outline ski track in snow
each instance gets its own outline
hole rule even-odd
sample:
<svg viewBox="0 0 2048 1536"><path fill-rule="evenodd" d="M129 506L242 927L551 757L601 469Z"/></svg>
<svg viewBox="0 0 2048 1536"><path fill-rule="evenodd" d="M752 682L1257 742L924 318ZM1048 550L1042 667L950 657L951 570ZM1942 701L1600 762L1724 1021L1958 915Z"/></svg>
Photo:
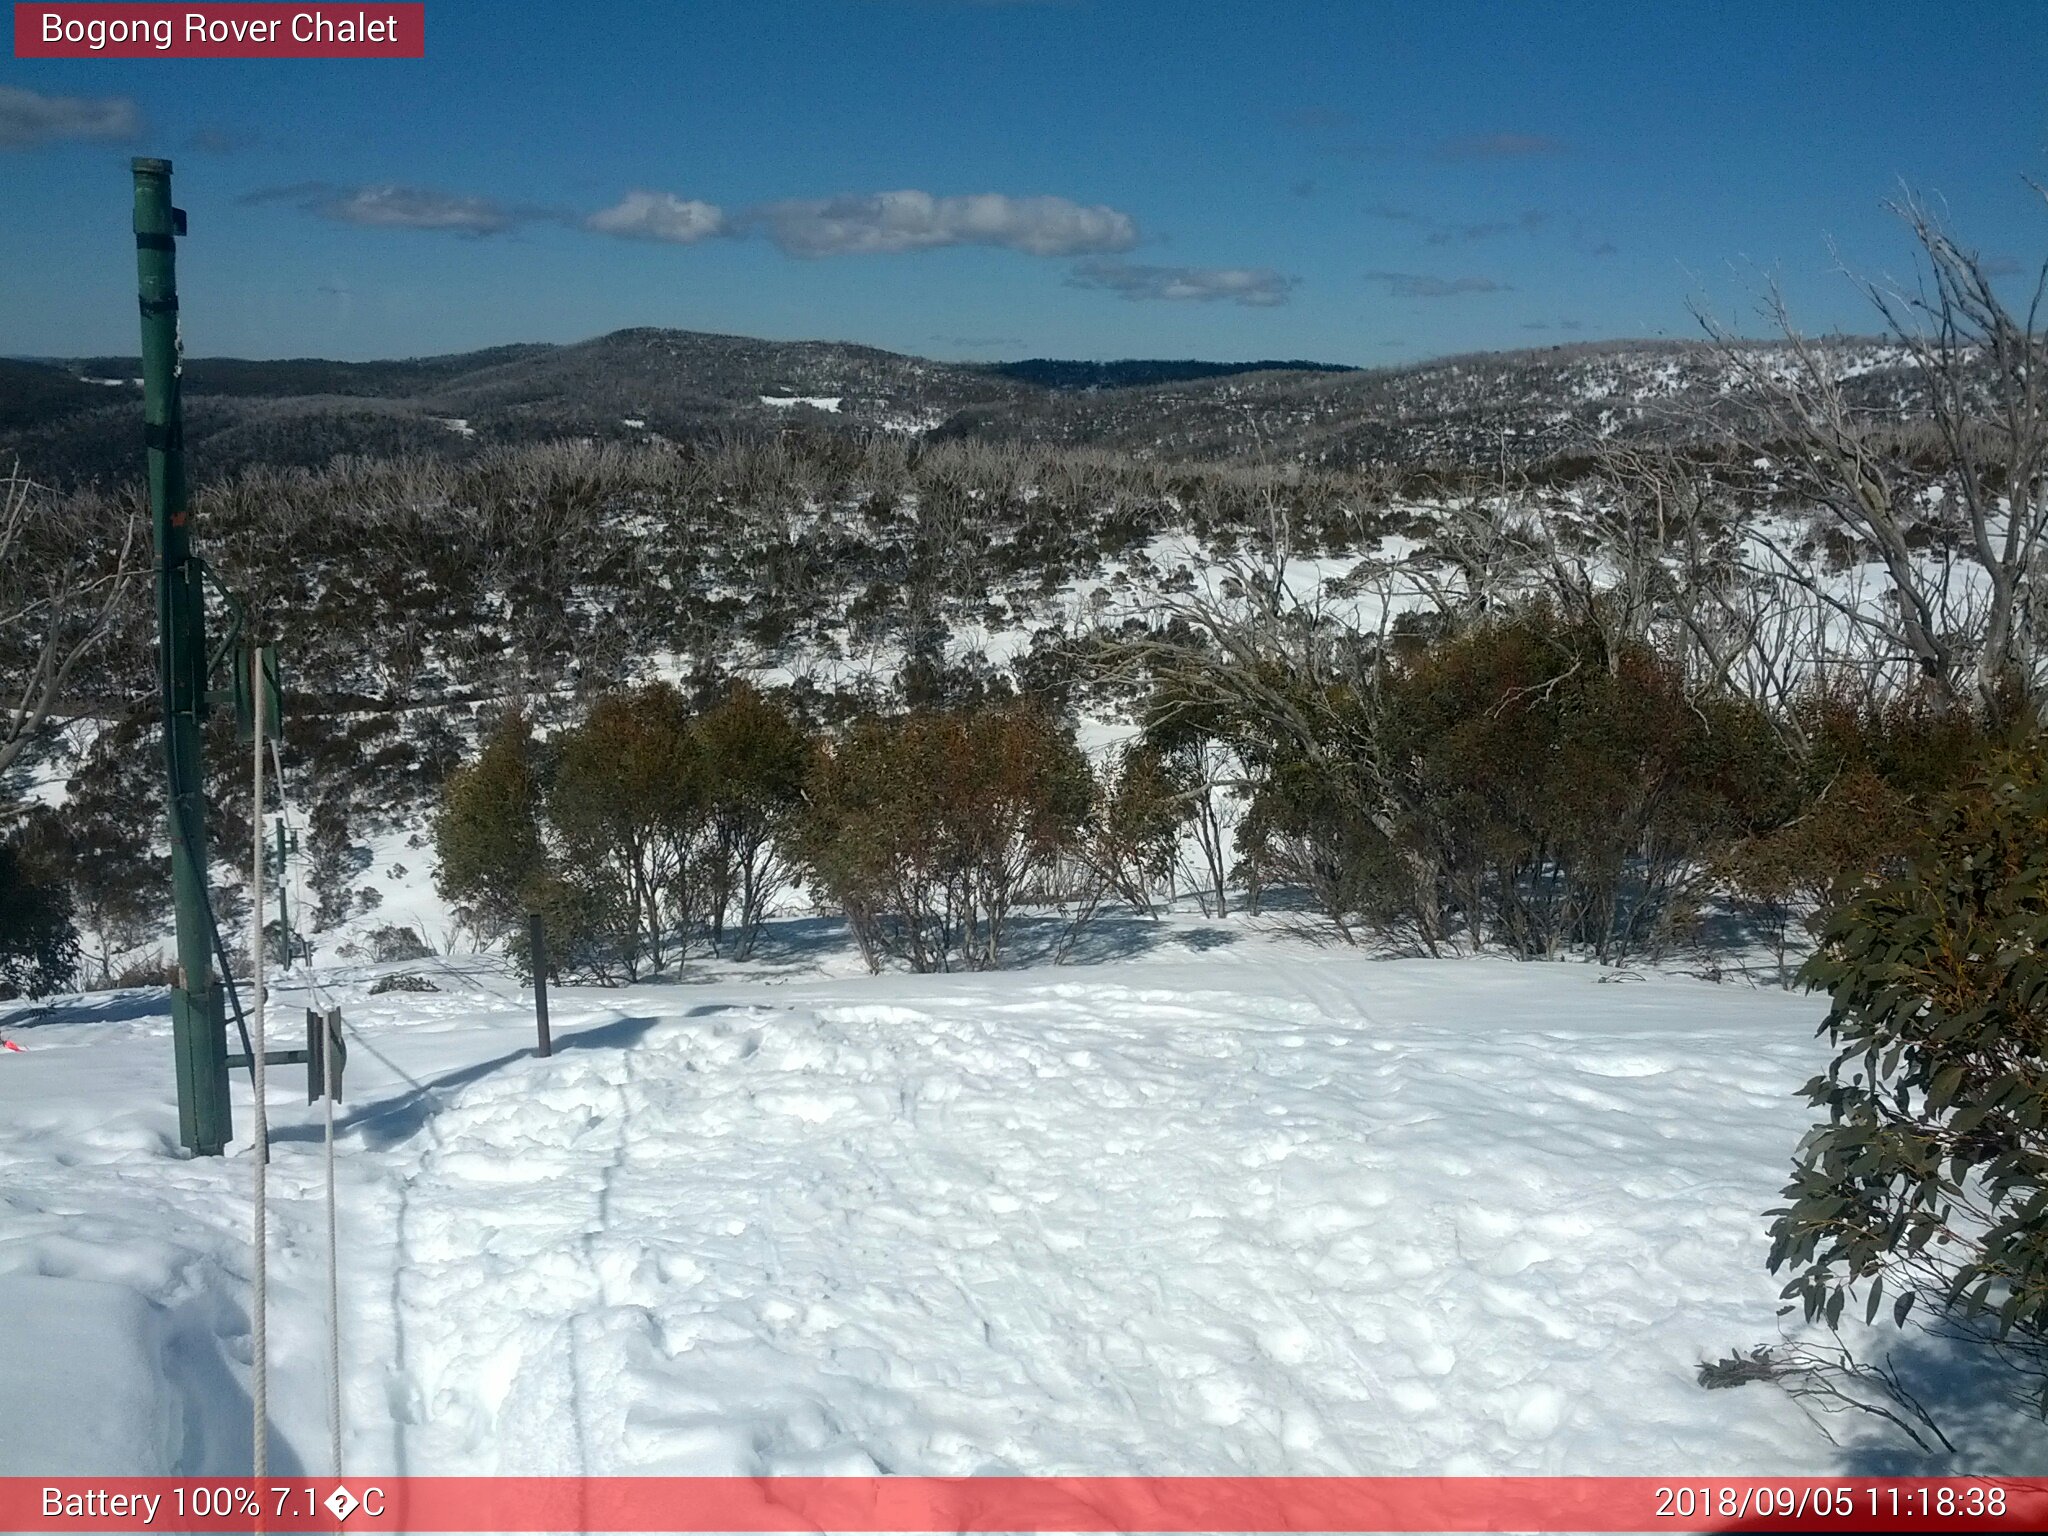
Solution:
<svg viewBox="0 0 2048 1536"><path fill-rule="evenodd" d="M1088 969L563 993L556 1056L522 1055L526 1016L507 978L444 967L442 997L345 998L354 1027L343 1160L349 1469L417 1473L1558 1473L1830 1470L1840 1455L1780 1392L1703 1393L1692 1381L1700 1357L1775 1336L1776 1282L1762 1270L1763 1222L1807 1113L1792 1094L1819 1060L1812 999L1661 977L1610 987L1594 967L1371 960L1256 942L1231 953ZM0 1297L59 1319L54 1338L89 1335L118 1429L101 1470L210 1472L247 1464L246 1160L176 1160L162 1018L43 1028L0 1082ZM319 1145L281 1091L273 1172L273 1390L282 1466L325 1470ZM0 1389L40 1368L20 1341L0 1346ZM0 1470L50 1471L18 1447L0 1450Z"/></svg>

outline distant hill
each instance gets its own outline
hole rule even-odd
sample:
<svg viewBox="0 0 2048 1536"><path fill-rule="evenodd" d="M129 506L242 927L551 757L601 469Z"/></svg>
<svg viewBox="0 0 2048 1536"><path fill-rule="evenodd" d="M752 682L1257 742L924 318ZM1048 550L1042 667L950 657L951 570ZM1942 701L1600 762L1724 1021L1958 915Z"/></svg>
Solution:
<svg viewBox="0 0 2048 1536"><path fill-rule="evenodd" d="M61 364L0 358L0 434L20 431L97 410L114 400L140 394L122 385L110 386L86 380L77 369ZM120 391L110 397L110 388Z"/></svg>
<svg viewBox="0 0 2048 1536"><path fill-rule="evenodd" d="M953 364L844 343L775 341L642 327L570 345L513 345L451 356L383 361L187 359L184 375L190 472L200 480L258 463L320 467L337 455L464 455L492 445L561 437L683 440L804 428L1112 448L1146 458L1213 459L1252 456L1341 467L1384 462L1406 468L1541 461L1607 437L1685 435L1706 419L1745 409L1737 378L1709 346L1678 342L1608 342L1464 356L1384 369L1333 368L1294 360L1235 364L1180 360L1096 362L1044 359L988 365ZM105 358L0 364L0 458L48 480L132 480L139 468L135 359ZM1878 342L1836 342L1856 401L1881 417L1911 411L1899 356Z"/></svg>
<svg viewBox="0 0 2048 1536"><path fill-rule="evenodd" d="M1002 403L1030 387L965 368L838 343L783 343L691 332L625 330L573 345L514 345L457 355L355 363L320 359L187 358L183 374L189 466L200 480L257 463L319 467L337 455L462 454L490 444L564 436L687 438L735 430L773 431L798 420L863 430L927 431L969 402ZM0 460L18 457L28 472L54 481L127 480L138 474L138 392L125 382L141 372L134 357L87 357L56 365L23 361L0 364Z"/></svg>
<svg viewBox="0 0 2048 1536"><path fill-rule="evenodd" d="M449 379L491 364L551 349L537 345L512 345L479 352L428 358L348 363L323 359L250 360L230 358L187 358L183 366L186 393L268 398L315 395L402 398L418 395ZM77 359L73 369L87 376L131 377L141 374L139 357Z"/></svg>
<svg viewBox="0 0 2048 1536"><path fill-rule="evenodd" d="M1326 373L1355 372L1356 367L1295 360L1265 360L1242 363L1221 363L1196 360L1154 360L1130 359L1104 362L1039 358L986 365L987 372L1054 390L1095 390L1129 388L1250 373L1284 371Z"/></svg>
<svg viewBox="0 0 2048 1536"><path fill-rule="evenodd" d="M1115 448L1148 457L1212 460L1246 456L1345 468L1378 463L1403 467L1527 464L1571 453L1608 438L1679 438L1699 433L1704 423L1746 416L1751 406L1739 374L1706 342L1613 341L1464 355L1384 368L1315 372L1289 367L1110 390L1047 390L1000 407L975 407L948 420L943 433L988 439ZM1882 341L1844 337L1830 341L1850 400L1879 419L1909 416L1915 409L1906 360L1897 348Z"/></svg>

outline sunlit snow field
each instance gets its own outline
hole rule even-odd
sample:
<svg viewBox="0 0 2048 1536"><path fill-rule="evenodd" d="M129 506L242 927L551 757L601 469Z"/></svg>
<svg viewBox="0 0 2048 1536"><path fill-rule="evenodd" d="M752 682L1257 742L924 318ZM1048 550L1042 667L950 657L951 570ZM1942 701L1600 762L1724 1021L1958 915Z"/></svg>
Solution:
<svg viewBox="0 0 2048 1536"><path fill-rule="evenodd" d="M1179 916L1106 928L1089 963L955 976L865 975L832 923L773 923L759 960L652 986L555 992L556 1056L533 1058L530 997L496 960L472 957L322 972L352 1031L340 1141L347 1470L384 1473L1778 1473L1934 1469L1856 1414L1817 1423L1775 1387L1706 1392L1694 1380L1699 1361L1779 1337L1777 1282L1763 1268L1765 1221L1809 1112L1794 1092L1824 1059L1816 999L1766 988L1571 964L1373 959L1279 922ZM248 1469L249 1158L181 1159L162 995L94 995L2 1032L26 1048L0 1056L0 1394L11 1407L0 1472L211 1473ZM322 1152L298 1067L272 1074L271 1386L276 1470L326 1471ZM2048 1451L1885 1330L1976 1471L2048 1471ZM367 995L376 975L410 968L440 991ZM272 1015L302 1044L304 990L285 986Z"/></svg>

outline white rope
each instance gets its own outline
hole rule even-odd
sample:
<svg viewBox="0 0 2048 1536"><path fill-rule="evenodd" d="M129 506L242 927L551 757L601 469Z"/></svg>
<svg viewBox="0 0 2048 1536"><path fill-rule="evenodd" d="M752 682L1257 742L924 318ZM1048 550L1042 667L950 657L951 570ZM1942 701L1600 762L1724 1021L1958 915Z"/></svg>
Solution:
<svg viewBox="0 0 2048 1536"><path fill-rule="evenodd" d="M338 1238L338 1208L334 1108L338 1092L334 1053L338 1022L330 1029L327 1004L310 958L305 964L305 976L319 1020L319 1048L323 1089L327 1240L326 1267L328 1344L328 1421L331 1474L338 1480L342 1475L341 1357L339 1331ZM285 774L275 737L270 744L271 760L278 788L279 814L289 830L295 831L284 792ZM296 863L287 856L278 873L281 889L289 873L291 890L298 903L302 922L304 909Z"/></svg>
<svg viewBox="0 0 2048 1536"><path fill-rule="evenodd" d="M267 1283L266 1180L268 1155L264 1020L263 883L264 840L263 836L265 683L259 649L252 646L248 652L254 708L250 949L253 1002L250 1019L254 1109L252 1361L253 1477L267 1478Z"/></svg>
<svg viewBox="0 0 2048 1536"><path fill-rule="evenodd" d="M316 1007L327 1007L331 1000L320 982L318 970L311 961L306 899L300 872L301 862L287 855L285 867L290 877L290 899L299 916L298 934L306 941L308 956L304 963L304 980ZM283 789L285 777L275 738L271 743L271 760L279 788L279 813L294 838L303 830L293 814Z"/></svg>

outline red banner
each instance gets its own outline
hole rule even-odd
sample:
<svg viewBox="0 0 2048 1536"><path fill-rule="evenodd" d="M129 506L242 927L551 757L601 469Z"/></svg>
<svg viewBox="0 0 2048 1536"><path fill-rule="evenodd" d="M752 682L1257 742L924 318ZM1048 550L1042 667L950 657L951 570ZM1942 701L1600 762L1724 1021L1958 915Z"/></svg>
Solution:
<svg viewBox="0 0 2048 1536"><path fill-rule="evenodd" d="M908 1477L724 1477L227 1479L0 1478L0 1531L640 1532L1389 1532L1920 1531L2040 1531L2048 1528L2048 1479L1718 1478Z"/></svg>
<svg viewBox="0 0 2048 1536"><path fill-rule="evenodd" d="M14 49L16 58L424 58L424 3L342 4L205 3L185 5L150 3L15 4L14 9Z"/></svg>

